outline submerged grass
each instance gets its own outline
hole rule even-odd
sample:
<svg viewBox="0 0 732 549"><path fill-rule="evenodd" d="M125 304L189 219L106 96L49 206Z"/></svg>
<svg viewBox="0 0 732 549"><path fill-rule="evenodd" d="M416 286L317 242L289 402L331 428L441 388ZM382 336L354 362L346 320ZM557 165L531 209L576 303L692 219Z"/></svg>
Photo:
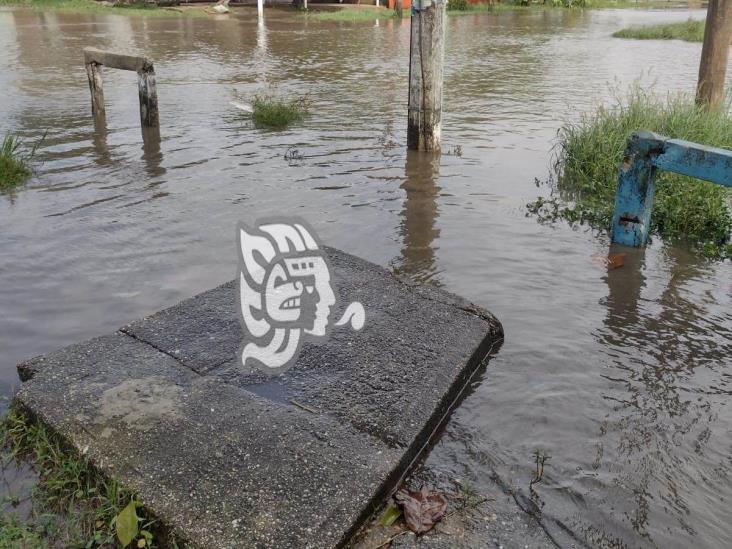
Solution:
<svg viewBox="0 0 732 549"><path fill-rule="evenodd" d="M637 27L629 27L613 33L613 37L622 38L648 40L681 40L691 42L703 42L705 22L701 20L689 19L684 22L653 25Z"/></svg>
<svg viewBox="0 0 732 549"><path fill-rule="evenodd" d="M122 547L118 535L133 535L130 546L137 547L176 546L176 541L160 533L154 534L154 524L138 506L129 524L130 514L125 515L125 523L132 531L122 532L118 518L124 509L136 508L133 493L120 487L118 483L99 474L84 456L78 456L63 445L59 438L21 411L12 408L0 425L0 435L3 445L3 459L27 459L40 476L32 495L32 510L29 518L23 522L12 513L4 513L0 519L0 547Z"/></svg>
<svg viewBox="0 0 732 549"><path fill-rule="evenodd" d="M29 152L24 152L22 145L19 139L11 135L6 135L3 140L0 146L0 190L6 190L17 186L25 182L32 174L29 164L35 152L35 147Z"/></svg>
<svg viewBox="0 0 732 549"><path fill-rule="evenodd" d="M254 96L252 103L252 117L255 127L259 128L276 129L283 129L292 123L302 121L308 113L309 105L309 100L307 96L295 99L290 99L279 97L272 93L261 93Z"/></svg>
<svg viewBox="0 0 732 549"><path fill-rule="evenodd" d="M727 109L708 111L695 105L693 97L686 95L660 97L635 85L626 97L619 97L614 105L600 108L593 113L582 116L578 122L566 124L559 130L556 169L557 175L551 199L540 199L528 205L529 210L544 220L564 219L572 223L587 223L597 228L609 228L613 211L619 164L628 138L633 131L646 129L666 136L732 150L732 122ZM732 246L729 242L732 225L730 202L732 195L725 187L660 170L656 178L655 197L651 230L665 239L686 241L702 250L707 255L720 258L732 258Z"/></svg>
<svg viewBox="0 0 732 549"><path fill-rule="evenodd" d="M23 7L41 10L52 10L73 12L127 15L132 16L161 16L166 17L184 16L201 17L206 15L203 10L196 8L175 8L161 7L148 3L143 0L135 0L128 2L119 2L115 4L103 3L92 0L0 0L0 6L10 6Z"/></svg>

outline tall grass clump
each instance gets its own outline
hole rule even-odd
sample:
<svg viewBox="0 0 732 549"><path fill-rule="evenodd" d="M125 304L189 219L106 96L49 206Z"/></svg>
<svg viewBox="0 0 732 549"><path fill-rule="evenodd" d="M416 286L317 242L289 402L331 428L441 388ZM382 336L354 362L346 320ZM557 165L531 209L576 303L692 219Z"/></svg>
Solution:
<svg viewBox="0 0 732 549"><path fill-rule="evenodd" d="M11 135L6 135L3 140L0 146L0 190L12 188L26 181L32 174L29 163L35 153L35 146L30 152L24 152L22 145L19 139Z"/></svg>
<svg viewBox="0 0 732 549"><path fill-rule="evenodd" d="M2 457L5 462L15 459L27 460L40 477L31 495L32 509L28 519L22 521L11 513L4 514L0 520L0 547L138 547L153 548L159 545L175 546L177 540L155 529L155 524L138 505L132 493L122 487L115 481L99 474L86 457L65 446L57 436L23 412L13 407L0 423L0 438L2 442Z"/></svg>
<svg viewBox="0 0 732 549"><path fill-rule="evenodd" d="M660 97L635 85L625 97L618 97L613 105L600 107L593 113L583 115L578 122L564 124L559 131L556 152L556 177L551 200L541 199L529 205L529 210L544 219L562 218L572 223L587 223L598 228L609 228L613 212L619 164L628 138L636 130L649 130L668 137L681 139L721 148L732 149L732 122L727 109L706 110L695 105L693 97L686 95ZM720 257L732 257L732 247L729 243L732 220L730 205L732 194L726 187L659 170L656 177L655 196L651 230L665 239L686 241L699 247L709 255Z"/></svg>
<svg viewBox="0 0 732 549"><path fill-rule="evenodd" d="M252 117L255 127L259 128L278 129L283 129L292 123L302 121L308 113L309 107L309 100L307 96L294 99L283 98L271 93L261 93L254 96L252 103Z"/></svg>
<svg viewBox="0 0 732 549"><path fill-rule="evenodd" d="M652 40L672 40L676 39L691 42L703 42L705 22L701 20L689 19L684 22L652 25L648 26L634 27L629 27L613 33L612 37L633 39Z"/></svg>

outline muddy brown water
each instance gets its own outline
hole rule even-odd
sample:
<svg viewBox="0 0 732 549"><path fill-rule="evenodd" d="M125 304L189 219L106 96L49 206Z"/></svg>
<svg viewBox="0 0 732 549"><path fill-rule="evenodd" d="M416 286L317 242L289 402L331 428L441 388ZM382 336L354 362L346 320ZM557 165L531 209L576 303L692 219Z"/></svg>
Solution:
<svg viewBox="0 0 732 549"><path fill-rule="evenodd" d="M607 236L563 225L543 226L525 215L524 205L542 191L533 182L548 176L550 152L558 125L612 95L608 86L624 86L638 78L661 91L693 90L701 45L678 42L641 42L612 39L611 32L627 25L701 17L700 11L543 11L450 17L446 58L443 155L434 160L405 152L408 21L318 22L270 9L259 27L252 9L209 19L150 18L5 10L0 11L0 135L12 130L31 143L48 132L38 154L37 174L26 186L0 196L0 382L7 397L19 386L14 367L19 360L106 332L234 277L235 271L234 223L272 215L298 215L308 220L327 243L463 295L493 311L505 324L506 342L456 414L428 461L431 467L472 482L477 489L494 474L524 493L533 474L533 451L539 447L551 454L543 482L536 486L544 519L594 546L727 547L732 536L732 409L732 265L704 261L689 251L654 240L646 250L628 254L624 267L608 271L601 261L608 250ZM85 45L144 54L155 60L161 115L161 140L141 142L135 74L106 70L107 125L94 128L81 52ZM303 124L278 132L256 130L230 103L238 95L245 100L265 84L311 96L311 117Z"/></svg>

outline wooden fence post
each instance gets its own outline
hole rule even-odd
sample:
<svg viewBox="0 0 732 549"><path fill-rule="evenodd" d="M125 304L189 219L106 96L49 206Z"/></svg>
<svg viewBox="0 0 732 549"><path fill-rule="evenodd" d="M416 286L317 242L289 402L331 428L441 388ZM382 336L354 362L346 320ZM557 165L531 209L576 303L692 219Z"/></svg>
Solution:
<svg viewBox="0 0 732 549"><path fill-rule="evenodd" d="M712 107L718 106L723 102L725 92L724 87L730 44L732 40L732 0L709 0L699 72L696 100L697 104Z"/></svg>
<svg viewBox="0 0 732 549"><path fill-rule="evenodd" d="M407 148L417 150L436 151L440 150L441 119L446 9L446 0L413 0L412 9L410 49Z"/></svg>
<svg viewBox="0 0 732 549"><path fill-rule="evenodd" d="M158 126L159 122L158 105L155 74L151 65L148 69L144 69L138 72L138 83L141 123L143 126L150 127Z"/></svg>
<svg viewBox="0 0 732 549"><path fill-rule="evenodd" d="M101 72L101 66L94 62L85 63L85 67L88 78L88 81L91 94L92 114L96 117L105 117L105 109L102 77Z"/></svg>

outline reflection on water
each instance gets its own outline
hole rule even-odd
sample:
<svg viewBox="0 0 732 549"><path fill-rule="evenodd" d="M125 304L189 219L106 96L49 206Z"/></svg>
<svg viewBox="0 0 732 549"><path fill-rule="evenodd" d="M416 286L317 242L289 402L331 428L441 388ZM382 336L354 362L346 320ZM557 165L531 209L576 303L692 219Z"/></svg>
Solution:
<svg viewBox="0 0 732 549"><path fill-rule="evenodd" d="M439 177L440 156L432 153L409 151L406 158L405 179L401 186L405 194L402 212L402 221L400 231L403 241L399 267L416 280L425 281L433 278L435 274L435 241L439 236L439 229L435 226L438 215L437 197L440 190L436 183Z"/></svg>
<svg viewBox="0 0 732 549"><path fill-rule="evenodd" d="M592 258L608 254L607 237L588 231L542 226L525 216L524 204L537 194L533 179L547 176L550 149L559 124L610 95L606 84L616 79L623 86L639 77L663 90L693 90L701 45L681 42L638 42L613 39L609 34L625 25L687 19L691 12L549 10L449 17L443 122L444 149L461 145L463 156L405 154L408 20L358 23L318 22L273 10L260 22L252 9L210 19L104 16L0 9L0 135L11 129L32 144L45 134L36 175L26 187L0 196L0 386L9 395L17 385L15 362L107 331L234 277L236 270L233 229L237 221L291 214L307 218L327 243L463 295L498 314L508 338L480 382L458 410L426 464L477 486L496 474L521 497L529 498L533 450L543 448L552 456L534 501L545 526L557 536L601 546L725 547L732 534L727 511L732 495L732 413L729 408L732 343L732 265L709 262L657 241L643 251L626 250L625 265L613 270ZM122 71L105 71L106 123L92 120L81 51L89 46L147 55L156 63L161 127L141 134L135 74ZM264 85L311 96L311 116L303 124L281 132L259 131L229 102L235 97L249 98Z"/></svg>

